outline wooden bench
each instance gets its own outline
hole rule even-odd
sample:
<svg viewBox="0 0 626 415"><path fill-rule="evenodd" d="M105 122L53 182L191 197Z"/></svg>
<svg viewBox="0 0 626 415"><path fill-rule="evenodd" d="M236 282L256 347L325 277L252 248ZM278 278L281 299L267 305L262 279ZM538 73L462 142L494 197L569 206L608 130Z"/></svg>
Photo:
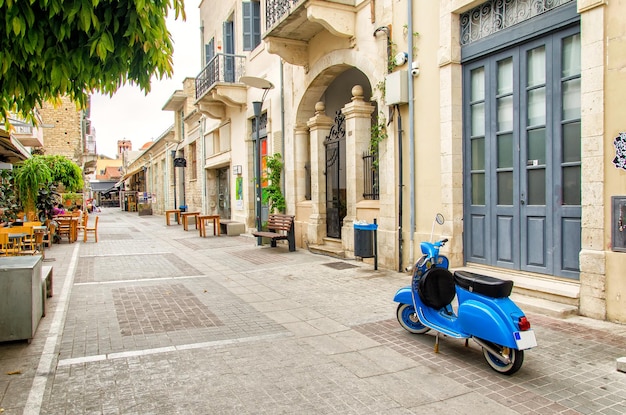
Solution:
<svg viewBox="0 0 626 415"><path fill-rule="evenodd" d="M165 211L166 219L166 225L169 226L170 226L170 215L173 214L176 220L177 224L180 224L180 216L181 212L180 209L176 209L174 210L167 210Z"/></svg>
<svg viewBox="0 0 626 415"><path fill-rule="evenodd" d="M289 249L290 253L296 250L295 244L294 217L293 215L279 214L269 214L267 226L269 231L257 231L252 234L253 236L269 238L271 247L276 247L276 240L288 240Z"/></svg>
<svg viewBox="0 0 626 415"><path fill-rule="evenodd" d="M184 212L180 214L180 215L182 219L183 228L186 232L188 229L188 223L189 217L193 216L194 218L195 224L195 228L198 229L198 217L200 214L200 212Z"/></svg>

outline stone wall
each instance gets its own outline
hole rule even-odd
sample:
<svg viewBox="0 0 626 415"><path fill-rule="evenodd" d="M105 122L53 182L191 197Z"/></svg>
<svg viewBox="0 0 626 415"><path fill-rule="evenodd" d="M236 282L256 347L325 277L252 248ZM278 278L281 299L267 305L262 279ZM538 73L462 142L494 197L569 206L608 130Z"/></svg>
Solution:
<svg viewBox="0 0 626 415"><path fill-rule="evenodd" d="M44 143L45 153L49 155L63 155L68 157L79 165L82 165L82 111L77 109L76 104L66 97L62 97L58 105L46 101L40 111L42 117L44 128Z"/></svg>

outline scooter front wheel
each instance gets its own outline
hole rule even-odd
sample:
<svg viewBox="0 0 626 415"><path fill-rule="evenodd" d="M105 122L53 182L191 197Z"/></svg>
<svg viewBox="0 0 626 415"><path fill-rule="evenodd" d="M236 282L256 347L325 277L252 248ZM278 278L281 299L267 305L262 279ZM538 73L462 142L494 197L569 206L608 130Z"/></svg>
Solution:
<svg viewBox="0 0 626 415"><path fill-rule="evenodd" d="M487 349L483 347L483 355L490 367L497 372L506 375L511 375L517 372L522 366L524 359L524 351L506 347L504 347L491 343L490 346L501 356L507 356L510 361L509 363L504 363L495 355Z"/></svg>
<svg viewBox="0 0 626 415"><path fill-rule="evenodd" d="M416 334L421 334L425 333L431 329L422 324L418 317L416 312L414 306L409 304L399 304L397 310L397 318L401 326L406 330L411 333Z"/></svg>

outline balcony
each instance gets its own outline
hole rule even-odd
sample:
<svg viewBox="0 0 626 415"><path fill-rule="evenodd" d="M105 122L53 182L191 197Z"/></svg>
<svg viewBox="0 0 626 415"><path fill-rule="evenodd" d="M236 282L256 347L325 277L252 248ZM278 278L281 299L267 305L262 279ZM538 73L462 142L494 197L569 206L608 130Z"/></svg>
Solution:
<svg viewBox="0 0 626 415"><path fill-rule="evenodd" d="M226 107L240 107L246 104L247 97L246 92L246 86L238 81L241 76L245 74L245 56L229 54L217 54L203 69L197 77L195 82L196 92L196 101L195 103L200 111L212 118L219 119L224 119L226 115Z"/></svg>
<svg viewBox="0 0 626 415"><path fill-rule="evenodd" d="M9 121L12 126L12 130L11 132L14 138L18 140L24 147L43 147L43 133L41 127L36 127L31 124L20 119L15 118L14 116L10 116ZM36 113L37 122L41 124L41 119Z"/></svg>
<svg viewBox="0 0 626 415"><path fill-rule="evenodd" d="M96 165L98 157L96 149L96 143L95 136L91 135L86 135L83 156L83 169L85 174L91 174L95 172Z"/></svg>
<svg viewBox="0 0 626 415"><path fill-rule="evenodd" d="M309 44L317 35L326 35L321 41L326 47L327 51L350 48L354 46L354 41L356 22L356 13L355 0L266 0L266 30L262 37L266 43L268 52L277 54L286 61L295 65L309 67Z"/></svg>

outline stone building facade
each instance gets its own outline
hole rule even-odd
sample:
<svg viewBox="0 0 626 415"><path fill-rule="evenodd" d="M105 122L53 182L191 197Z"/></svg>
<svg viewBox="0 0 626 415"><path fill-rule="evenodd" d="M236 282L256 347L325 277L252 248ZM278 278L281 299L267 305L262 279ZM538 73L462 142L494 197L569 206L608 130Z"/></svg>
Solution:
<svg viewBox="0 0 626 415"><path fill-rule="evenodd" d="M287 213L295 215L299 248L354 257L354 222L378 220L379 266L404 271L420 257L419 242L430 239L434 214L443 213L447 220L439 233L450 239L445 252L454 268L464 267L513 279L521 292L573 305L581 315L626 323L626 283L620 273L626 263L626 239L618 218L626 215L625 172L620 165L616 138L624 131L619 102L626 84L623 73L624 17L626 2L595 0L518 0L509 2L456 0L450 2L349 0L285 2L278 0L242 2L200 2L204 67L195 80L195 95L188 79L163 108L175 112L175 140L167 145L167 165L175 158L194 160L195 167L171 182L168 203L175 187L188 207L245 224L247 231L256 229L257 217L267 218L267 207L256 213L255 163L264 169L266 157L280 153L284 164L282 186L287 202ZM373 142L377 143L374 164L369 164ZM261 102L255 114L253 101Z"/></svg>
<svg viewBox="0 0 626 415"><path fill-rule="evenodd" d="M77 109L76 104L67 97L61 97L58 103L46 102L40 110L43 126L44 124L44 146L46 154L57 155L63 155L75 162L81 167L83 167L83 159L85 144L85 123L88 118L88 112L86 111Z"/></svg>

